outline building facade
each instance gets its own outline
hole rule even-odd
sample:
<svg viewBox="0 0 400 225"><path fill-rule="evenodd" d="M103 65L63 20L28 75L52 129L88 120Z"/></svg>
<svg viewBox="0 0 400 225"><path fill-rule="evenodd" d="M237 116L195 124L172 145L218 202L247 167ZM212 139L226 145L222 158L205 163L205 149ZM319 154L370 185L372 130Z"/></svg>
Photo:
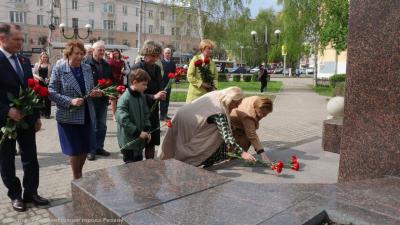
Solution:
<svg viewBox="0 0 400 225"><path fill-rule="evenodd" d="M148 1L126 0L1 0L0 5L0 23L15 23L22 26L25 40L23 54L31 57L32 61L36 61L39 54L44 50L48 49L49 43L64 43L68 40L60 33L59 23L65 23L65 36L70 37L74 33L73 28L78 27L80 36L84 38L87 34L86 24L91 24L93 33L83 41L88 43L103 39L108 45L125 45L131 48L139 47L139 35L141 44L146 40L151 39L159 42L165 47L170 47L175 50L175 55L183 55L194 52L200 40L195 10ZM62 57L62 51L50 48L52 61ZM50 39L49 24L54 24L55 28ZM140 17L142 17L142 23L140 27ZM53 17L50 16L53 11Z"/></svg>

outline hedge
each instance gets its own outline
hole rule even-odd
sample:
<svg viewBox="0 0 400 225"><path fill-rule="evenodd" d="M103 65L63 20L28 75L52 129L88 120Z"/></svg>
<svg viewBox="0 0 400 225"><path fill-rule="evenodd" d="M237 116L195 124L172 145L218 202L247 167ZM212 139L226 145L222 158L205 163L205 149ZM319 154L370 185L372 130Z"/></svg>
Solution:
<svg viewBox="0 0 400 225"><path fill-rule="evenodd" d="M251 78L251 79L253 82L257 82L258 80L258 74L253 74Z"/></svg>
<svg viewBox="0 0 400 225"><path fill-rule="evenodd" d="M334 88L336 87L336 83L341 82L345 82L345 78L346 74L336 74L334 75L329 78L330 85L333 89Z"/></svg>
<svg viewBox="0 0 400 225"><path fill-rule="evenodd" d="M241 78L241 75L239 74L232 74L233 78L233 81L240 82Z"/></svg>
<svg viewBox="0 0 400 225"><path fill-rule="evenodd" d="M252 75L243 75L243 81L246 82L250 82L252 78Z"/></svg>
<svg viewBox="0 0 400 225"><path fill-rule="evenodd" d="M227 75L224 73L220 73L218 76L218 81L223 82L229 81L227 79Z"/></svg>

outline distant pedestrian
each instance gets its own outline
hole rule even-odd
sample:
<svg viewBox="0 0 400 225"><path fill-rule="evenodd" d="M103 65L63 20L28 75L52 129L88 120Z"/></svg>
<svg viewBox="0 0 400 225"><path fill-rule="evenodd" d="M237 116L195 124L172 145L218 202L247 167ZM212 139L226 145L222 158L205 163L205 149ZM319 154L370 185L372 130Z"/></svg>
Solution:
<svg viewBox="0 0 400 225"><path fill-rule="evenodd" d="M49 61L49 57L47 53L46 52L42 52L39 57L39 61L34 65L33 72L34 79L38 80L41 85L46 86L49 84L50 77L52 69L51 65ZM46 98L43 98L44 105L45 107L41 109L41 115L45 117L47 119L49 119L51 114L51 102L48 97L44 97Z"/></svg>
<svg viewBox="0 0 400 225"><path fill-rule="evenodd" d="M258 81L259 80L261 84L260 92L264 92L264 90L267 91L268 75L267 69L266 69L264 64L261 64L259 67Z"/></svg>
<svg viewBox="0 0 400 225"><path fill-rule="evenodd" d="M299 78L300 76L300 69L298 68L296 68L295 73L296 77Z"/></svg>
<svg viewBox="0 0 400 225"><path fill-rule="evenodd" d="M163 52L163 59L161 60L163 69L162 86L163 90L167 85L169 83L169 79L168 74L177 72L176 71L176 66L175 62L172 61L172 52L170 48L165 48ZM171 91L171 87L166 90L166 99L162 101L160 101L160 119L161 121L170 119L168 116L168 110Z"/></svg>

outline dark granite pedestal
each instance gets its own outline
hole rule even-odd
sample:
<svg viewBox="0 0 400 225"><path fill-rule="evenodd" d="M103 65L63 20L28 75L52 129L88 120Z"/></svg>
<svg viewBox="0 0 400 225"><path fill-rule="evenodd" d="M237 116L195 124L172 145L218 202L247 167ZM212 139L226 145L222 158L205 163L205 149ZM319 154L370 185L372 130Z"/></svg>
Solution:
<svg viewBox="0 0 400 225"><path fill-rule="evenodd" d="M325 212L335 222L359 224L400 224L400 178L388 178L336 185L308 184L257 184L232 181L215 173L191 166L175 160L159 161L147 160L141 162L104 169L88 173L81 179L72 182L72 202L65 205L50 208L54 224L203 224L283 224L287 225L310 224L316 224Z"/></svg>
<svg viewBox="0 0 400 225"><path fill-rule="evenodd" d="M326 151L334 153L340 153L340 146L342 133L343 121L343 117L337 117L339 118L335 118L324 120L323 125L323 129L322 146L324 151Z"/></svg>

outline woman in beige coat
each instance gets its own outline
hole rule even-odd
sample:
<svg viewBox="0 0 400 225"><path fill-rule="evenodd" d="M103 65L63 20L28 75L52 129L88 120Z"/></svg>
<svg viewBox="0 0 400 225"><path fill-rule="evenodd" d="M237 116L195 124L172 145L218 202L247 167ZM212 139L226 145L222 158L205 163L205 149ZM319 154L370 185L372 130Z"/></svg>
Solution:
<svg viewBox="0 0 400 225"><path fill-rule="evenodd" d="M273 111L273 103L269 98L260 96L252 96L244 98L238 108L232 110L230 114L231 120L231 124L234 138L235 138L240 146L246 151L249 149L250 145L252 145L257 153L260 154L263 161L270 162L269 158L264 151L263 147L256 132L259 127L259 121Z"/></svg>
<svg viewBox="0 0 400 225"><path fill-rule="evenodd" d="M222 90L210 92L202 96L191 103L179 108L172 121L172 127L168 129L161 147L161 159L168 159L173 158L195 166L204 165L211 165L215 162L227 158L227 156L225 148L220 148L221 144L225 143L226 145L230 146L245 159L251 161L256 160L253 156L243 150L235 141L231 132L229 114L232 109L236 108L244 97L242 90L237 87L231 87Z"/></svg>

